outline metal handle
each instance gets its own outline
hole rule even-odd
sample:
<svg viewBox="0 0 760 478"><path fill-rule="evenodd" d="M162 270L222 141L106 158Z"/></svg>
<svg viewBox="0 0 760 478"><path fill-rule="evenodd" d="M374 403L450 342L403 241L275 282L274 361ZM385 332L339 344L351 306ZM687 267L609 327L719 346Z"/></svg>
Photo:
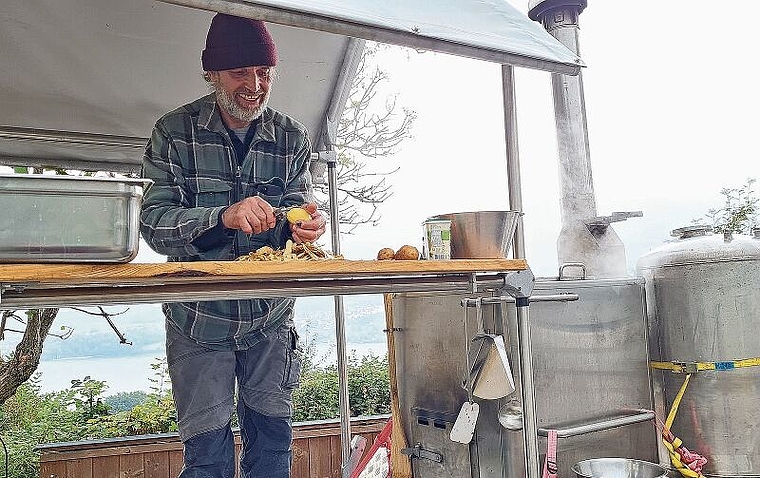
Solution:
<svg viewBox="0 0 760 478"><path fill-rule="evenodd" d="M572 262L573 263L565 263L560 266L558 274L558 279L561 280L565 279L563 273L566 268L571 267L577 267L581 268L582 274L580 279L586 279L587 277L586 272L586 268L585 264Z"/></svg>
<svg viewBox="0 0 760 478"><path fill-rule="evenodd" d="M399 451L404 455L408 456L411 458L415 458L428 460L432 461L436 463L443 463L443 455L439 453L424 449L421 443L417 443L414 447L408 448L403 448Z"/></svg>
<svg viewBox="0 0 760 478"><path fill-rule="evenodd" d="M651 420L655 418L655 413L650 410L639 410L634 415L628 414L611 418L596 422L582 424L575 426L556 429L558 438L564 438L611 429ZM540 428L537 435L544 436L548 436L548 432L549 428Z"/></svg>
<svg viewBox="0 0 760 478"><path fill-rule="evenodd" d="M529 297L530 302L563 302L575 301L579 299L578 294L572 293L562 293L560 294L536 295ZM504 303L516 303L516 298L509 296L500 296L498 297L489 297L478 299L482 305L490 305ZM461 300L461 305L465 307L470 307L477 306L476 299L467 298Z"/></svg>

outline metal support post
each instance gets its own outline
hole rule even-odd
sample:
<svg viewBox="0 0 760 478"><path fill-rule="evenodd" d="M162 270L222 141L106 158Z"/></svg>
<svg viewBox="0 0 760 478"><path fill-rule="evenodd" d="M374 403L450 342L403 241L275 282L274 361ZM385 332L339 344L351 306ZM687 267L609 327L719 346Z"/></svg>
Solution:
<svg viewBox="0 0 760 478"><path fill-rule="evenodd" d="M341 439L342 459L341 463L346 464L350 458L351 451L350 446L351 439L350 422L350 413L348 388L345 319L343 299L342 295L335 295L334 299L335 305L335 320L337 351L337 365L339 389L339 402L341 425ZM321 154L327 162L328 170L328 184L330 199L330 224L333 254L340 254L339 225L337 186L337 174L336 170L337 156L333 151Z"/></svg>
<svg viewBox="0 0 760 478"><path fill-rule="evenodd" d="M518 329L518 345L520 364L520 372L519 376L523 409L523 432L525 469L527 478L540 478L538 462L539 457L538 450L538 431L535 407L535 400L530 323L529 318L529 299L517 297L516 302Z"/></svg>
<svg viewBox="0 0 760 478"><path fill-rule="evenodd" d="M504 112L505 135L509 204L509 209L523 212L520 166L518 140L516 102L514 69L513 65L502 65L502 81ZM523 218L519 216L512 247L513 257L517 259L524 259L526 255Z"/></svg>
<svg viewBox="0 0 760 478"><path fill-rule="evenodd" d="M517 337L520 368L519 379L522 403L523 423L524 463L527 478L540 478L540 473L538 462L538 429L537 425L531 339L531 327L529 319L529 298L532 294L535 278L530 270L509 273L505 277L505 291L515 298L517 317Z"/></svg>

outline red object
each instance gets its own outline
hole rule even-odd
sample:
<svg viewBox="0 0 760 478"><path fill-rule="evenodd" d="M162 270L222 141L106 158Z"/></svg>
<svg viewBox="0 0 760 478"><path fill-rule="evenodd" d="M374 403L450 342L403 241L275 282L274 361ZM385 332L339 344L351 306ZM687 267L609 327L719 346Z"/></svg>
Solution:
<svg viewBox="0 0 760 478"><path fill-rule="evenodd" d="M686 465L690 469L701 474L702 467L707 463L707 459L698 453L692 452L683 446L676 449L681 458L682 463Z"/></svg>
<svg viewBox="0 0 760 478"><path fill-rule="evenodd" d="M358 464L355 470L351 473L350 478L358 478L369 462L378 452L386 454L388 461L388 477L392 476L391 471L391 435L393 423L392 424L392 416L378 435L369 450Z"/></svg>

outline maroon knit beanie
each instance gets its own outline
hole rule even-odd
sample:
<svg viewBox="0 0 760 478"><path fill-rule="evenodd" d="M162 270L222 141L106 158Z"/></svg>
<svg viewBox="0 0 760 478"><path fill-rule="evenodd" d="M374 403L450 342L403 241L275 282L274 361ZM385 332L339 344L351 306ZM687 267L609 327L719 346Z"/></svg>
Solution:
<svg viewBox="0 0 760 478"><path fill-rule="evenodd" d="M275 66L277 61L277 54L274 42L263 21L221 14L216 14L212 20L206 40L206 47L202 53L202 64L204 71L219 71L251 66Z"/></svg>

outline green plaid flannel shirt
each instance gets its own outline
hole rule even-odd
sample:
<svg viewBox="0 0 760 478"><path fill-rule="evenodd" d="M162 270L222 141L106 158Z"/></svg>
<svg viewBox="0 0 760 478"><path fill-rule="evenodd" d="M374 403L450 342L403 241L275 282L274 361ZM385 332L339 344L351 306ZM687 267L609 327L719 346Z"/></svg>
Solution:
<svg viewBox="0 0 760 478"><path fill-rule="evenodd" d="M309 172L310 146L306 129L296 121L271 108L266 108L259 122L249 150L243 161L239 162L227 131L222 122L213 93L166 114L157 122L144 152L142 175L154 182L144 195L141 213L141 235L154 251L168 256L168 261L232 260L264 245L281 248L291 234L285 220L279 221L272 230L249 237L240 231L225 230L214 243L202 250L193 242L206 232L214 230L223 208L246 197L258 195L268 201L273 207L299 205L312 200L311 178ZM208 347L229 350L241 350L256 344L264 334L292 318L294 299L290 298L168 303L163 305L164 314L183 334Z"/></svg>

